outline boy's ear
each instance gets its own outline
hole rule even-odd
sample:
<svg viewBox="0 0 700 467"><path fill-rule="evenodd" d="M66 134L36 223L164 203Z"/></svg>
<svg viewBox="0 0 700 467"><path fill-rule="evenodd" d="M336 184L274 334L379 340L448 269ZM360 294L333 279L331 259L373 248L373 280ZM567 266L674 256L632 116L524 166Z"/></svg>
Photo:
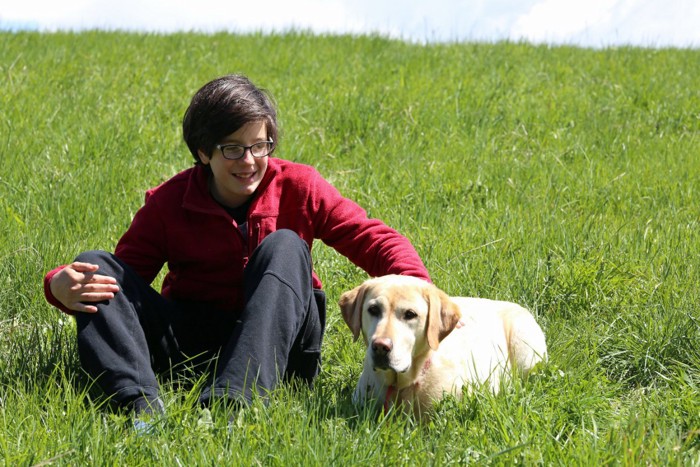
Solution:
<svg viewBox="0 0 700 467"><path fill-rule="evenodd" d="M207 165L209 164L210 158L202 149L198 149L197 153L202 164Z"/></svg>

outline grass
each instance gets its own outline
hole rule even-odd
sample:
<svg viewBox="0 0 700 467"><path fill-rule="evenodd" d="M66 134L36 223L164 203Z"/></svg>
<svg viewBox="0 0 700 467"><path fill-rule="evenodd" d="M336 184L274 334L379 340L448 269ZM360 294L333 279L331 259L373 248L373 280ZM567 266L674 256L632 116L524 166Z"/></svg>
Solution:
<svg viewBox="0 0 700 467"><path fill-rule="evenodd" d="M616 48L596 50L511 43L413 45L376 37L335 37L293 33L281 35L147 35L90 32L78 34L0 33L0 380L0 453L8 465L150 464L382 465L433 464L700 465L700 231L698 161L700 147L700 52L696 50ZM228 72L243 72L273 93L279 104L282 135L278 156L314 165L344 193L411 239L440 287L454 295L473 295L517 301L530 308L546 331L551 360L534 378L494 396L482 392L467 400L441 402L436 420L424 426L409 418L353 409L350 398L364 349L353 341L332 303L366 276L322 243L315 246L315 263L331 303L322 374L313 389L280 386L267 406L257 403L239 416L233 434L227 431L224 417L215 417L213 426L201 426L194 404L198 388L164 387L169 416L152 437L136 437L125 416L111 412L79 369L72 321L45 303L41 284L44 272L89 248L112 249L143 200L144 191L192 164L180 134L180 120L192 94L207 80Z"/></svg>

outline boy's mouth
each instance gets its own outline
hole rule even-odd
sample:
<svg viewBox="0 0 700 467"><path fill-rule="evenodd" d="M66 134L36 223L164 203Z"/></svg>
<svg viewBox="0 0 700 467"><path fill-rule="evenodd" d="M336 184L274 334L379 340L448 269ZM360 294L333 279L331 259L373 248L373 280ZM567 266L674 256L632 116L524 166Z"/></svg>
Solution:
<svg viewBox="0 0 700 467"><path fill-rule="evenodd" d="M242 179L249 179L253 177L257 173L255 172L251 172L249 173L238 173L232 174L236 177Z"/></svg>

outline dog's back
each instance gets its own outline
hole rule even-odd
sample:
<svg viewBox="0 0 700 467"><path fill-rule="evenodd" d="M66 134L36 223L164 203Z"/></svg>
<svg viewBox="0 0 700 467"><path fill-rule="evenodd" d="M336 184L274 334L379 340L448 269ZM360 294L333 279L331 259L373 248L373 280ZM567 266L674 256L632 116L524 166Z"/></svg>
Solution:
<svg viewBox="0 0 700 467"><path fill-rule="evenodd" d="M453 330L451 334L442 341L437 352L443 360L449 360L460 365L462 369L452 366L452 370L462 374L463 384L481 384L486 383L497 393L502 377L508 377L512 371L524 376L539 362L546 359L547 353L545 338L541 329L529 311L515 303L478 298L464 297L450 297L458 305L462 314L462 327Z"/></svg>

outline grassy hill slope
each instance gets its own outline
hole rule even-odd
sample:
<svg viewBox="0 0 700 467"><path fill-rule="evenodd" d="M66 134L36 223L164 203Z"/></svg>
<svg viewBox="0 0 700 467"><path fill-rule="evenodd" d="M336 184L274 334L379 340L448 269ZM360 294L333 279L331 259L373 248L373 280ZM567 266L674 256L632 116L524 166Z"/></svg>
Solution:
<svg viewBox="0 0 700 467"><path fill-rule="evenodd" d="M700 51L621 48L594 50L509 43L487 44L413 45L376 37L327 37L296 33L280 35L147 35L90 32L77 34L0 33L0 451L8 464L222 464L319 465L492 463L597 464L691 464L700 462L700 223L698 162L700 153ZM324 370L313 390L281 387L270 403L241 413L231 434L222 419L203 427L193 406L198 390L165 386L169 415L159 433L137 439L124 416L102 409L100 396L79 371L71 319L51 308L43 299L42 278L46 271L89 248L112 249L143 200L143 192L193 163L180 134L181 119L192 94L206 81L229 72L241 72L272 92L278 102L282 136L276 156L316 166L340 191L410 238L428 266L435 283L452 295L474 295L516 301L532 309L547 334L551 363L532 379L495 397L485 392L463 401L444 401L434 422L422 425L403 417L353 409L349 398L361 368L362 346L353 342L334 305L340 294L367 276L322 243L314 247L315 266L329 295L329 324L324 351Z"/></svg>

